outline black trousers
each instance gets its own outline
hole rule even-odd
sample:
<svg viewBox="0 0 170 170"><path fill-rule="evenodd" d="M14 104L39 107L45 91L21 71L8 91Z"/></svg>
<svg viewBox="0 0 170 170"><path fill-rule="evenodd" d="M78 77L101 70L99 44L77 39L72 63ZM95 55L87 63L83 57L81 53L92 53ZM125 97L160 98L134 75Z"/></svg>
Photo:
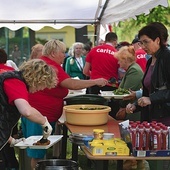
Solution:
<svg viewBox="0 0 170 170"><path fill-rule="evenodd" d="M7 143L4 147L0 152L0 170L5 170L5 168L10 168L8 169L12 168L19 169L19 165L18 160L17 160L15 155L15 151L13 147L10 147L10 144Z"/></svg>
<svg viewBox="0 0 170 170"><path fill-rule="evenodd" d="M0 152L0 170L4 170L13 168L17 169L15 170L19 169L19 164L17 159L15 155L15 151L13 147L10 147L10 145L8 142L2 149ZM16 137L16 136L18 132L18 130L17 125L13 128L12 133L12 137Z"/></svg>
<svg viewBox="0 0 170 170"><path fill-rule="evenodd" d="M1 170L5 169L5 165L3 159L2 152L0 150L0 169L3 169Z"/></svg>

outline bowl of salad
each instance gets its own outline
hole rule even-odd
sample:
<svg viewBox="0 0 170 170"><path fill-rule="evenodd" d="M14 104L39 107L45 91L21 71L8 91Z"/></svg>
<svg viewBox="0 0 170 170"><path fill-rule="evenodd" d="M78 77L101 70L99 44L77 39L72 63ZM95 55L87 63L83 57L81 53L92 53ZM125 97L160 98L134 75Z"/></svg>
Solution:
<svg viewBox="0 0 170 170"><path fill-rule="evenodd" d="M108 114L111 110L112 109L108 106L102 105L82 104L78 104L76 105L70 105L64 106L63 110L64 108L67 123L75 125L88 125L92 126L95 125L99 125L106 124L108 120Z"/></svg>

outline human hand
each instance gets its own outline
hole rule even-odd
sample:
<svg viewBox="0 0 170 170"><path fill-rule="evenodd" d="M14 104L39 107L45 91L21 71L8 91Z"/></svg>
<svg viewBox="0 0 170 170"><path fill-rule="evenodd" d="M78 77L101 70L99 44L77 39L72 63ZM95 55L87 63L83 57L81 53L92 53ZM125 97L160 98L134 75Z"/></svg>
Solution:
<svg viewBox="0 0 170 170"><path fill-rule="evenodd" d="M144 107L151 104L150 98L148 97L142 97L138 99L138 105L142 107Z"/></svg>
<svg viewBox="0 0 170 170"><path fill-rule="evenodd" d="M124 120L126 116L126 109L124 108L120 108L116 114L116 119L119 120Z"/></svg>
<svg viewBox="0 0 170 170"><path fill-rule="evenodd" d="M18 143L22 141L24 142L25 140L25 138L22 138L18 139L12 138L10 143L10 147L13 147Z"/></svg>
<svg viewBox="0 0 170 170"><path fill-rule="evenodd" d="M130 89L129 88L130 94L124 97L123 96L123 100L135 100L136 98L136 91L133 91Z"/></svg>
<svg viewBox="0 0 170 170"><path fill-rule="evenodd" d="M45 116L46 121L45 122L42 126L43 130L43 139L47 139L50 135L52 131L52 127L49 123L46 117Z"/></svg>
<svg viewBox="0 0 170 170"><path fill-rule="evenodd" d="M108 80L107 80L103 78L99 78L94 80L95 81L95 85L103 87L104 86L107 84L108 84Z"/></svg>
<svg viewBox="0 0 170 170"><path fill-rule="evenodd" d="M136 111L136 106L133 104L129 103L126 107L126 113L128 113L129 114L134 112L135 109Z"/></svg>

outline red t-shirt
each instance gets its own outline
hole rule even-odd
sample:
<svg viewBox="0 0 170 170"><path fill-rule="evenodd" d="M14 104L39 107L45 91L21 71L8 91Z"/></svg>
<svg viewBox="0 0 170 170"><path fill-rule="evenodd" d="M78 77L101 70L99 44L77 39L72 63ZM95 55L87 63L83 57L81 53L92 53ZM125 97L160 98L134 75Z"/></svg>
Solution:
<svg viewBox="0 0 170 170"><path fill-rule="evenodd" d="M47 117L49 122L53 122L57 121L60 117L62 113L63 109L63 99L68 93L68 89L66 88L61 87L60 84L61 82L69 77L64 71L62 67L58 64L52 60L47 57L44 56L40 58L50 65L54 66L55 69L56 67L56 71L58 76L58 80L59 82L56 88L51 89L47 89L34 93L30 93L29 96L29 103L30 103L32 107L34 107L43 115Z"/></svg>
<svg viewBox="0 0 170 170"><path fill-rule="evenodd" d="M13 78L9 78L11 79L6 79L4 82L4 90L8 98L8 100L9 104L15 105L14 104L14 100L19 99L24 99L28 101L28 93L25 83L19 80L20 79ZM0 64L0 73L2 73L8 71L13 71L14 69L14 68L7 66L4 64Z"/></svg>
<svg viewBox="0 0 170 170"><path fill-rule="evenodd" d="M110 79L112 77L116 77L114 78L118 79L118 70L119 66L117 58L114 57L114 53L116 52L116 49L112 46L108 44L104 44L104 45L97 46L92 49L88 54L86 58L86 62L89 62L91 65L91 73L90 78L92 79L101 78L101 77L106 79Z"/></svg>
<svg viewBox="0 0 170 170"><path fill-rule="evenodd" d="M139 65L143 71L144 72L145 72L147 60L146 57L146 53L143 49L139 49L135 51L136 57L136 63L139 64Z"/></svg>
<svg viewBox="0 0 170 170"><path fill-rule="evenodd" d="M4 64L0 64L0 73L6 72L7 71L11 71L15 69L11 67Z"/></svg>
<svg viewBox="0 0 170 170"><path fill-rule="evenodd" d="M19 99L26 99L24 100L28 101L28 91L26 86L25 83L18 79L14 78L9 78L11 79L6 79L4 82L4 90L8 98L9 105L10 104L14 105L14 100Z"/></svg>

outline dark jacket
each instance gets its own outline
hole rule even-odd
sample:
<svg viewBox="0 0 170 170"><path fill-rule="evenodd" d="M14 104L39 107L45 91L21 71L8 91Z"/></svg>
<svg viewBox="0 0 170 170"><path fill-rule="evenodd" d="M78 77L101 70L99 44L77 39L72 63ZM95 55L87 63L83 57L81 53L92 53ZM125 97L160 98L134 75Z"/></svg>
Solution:
<svg viewBox="0 0 170 170"><path fill-rule="evenodd" d="M149 121L153 119L158 119L162 117L170 117L170 51L168 48L164 47L160 48L155 55L156 59L157 58L153 72L151 78L151 92L149 93L147 89L144 85L144 82L143 85L143 96L145 96L150 97L151 103L151 105L146 107L142 108L142 121L145 120L149 120ZM143 82L147 72L148 72L149 66L150 66L152 61L152 57L147 61L146 71L144 75Z"/></svg>
<svg viewBox="0 0 170 170"><path fill-rule="evenodd" d="M15 71L7 71L9 72L2 73L0 76L0 150L2 149L4 145L8 142L8 140L11 135L12 130L14 126L15 126L18 121L20 117L20 114L18 110L15 105L10 105L8 102L8 98L5 93L3 87L4 80L10 78L16 78L22 81L24 81L24 80L21 75L21 72Z"/></svg>

